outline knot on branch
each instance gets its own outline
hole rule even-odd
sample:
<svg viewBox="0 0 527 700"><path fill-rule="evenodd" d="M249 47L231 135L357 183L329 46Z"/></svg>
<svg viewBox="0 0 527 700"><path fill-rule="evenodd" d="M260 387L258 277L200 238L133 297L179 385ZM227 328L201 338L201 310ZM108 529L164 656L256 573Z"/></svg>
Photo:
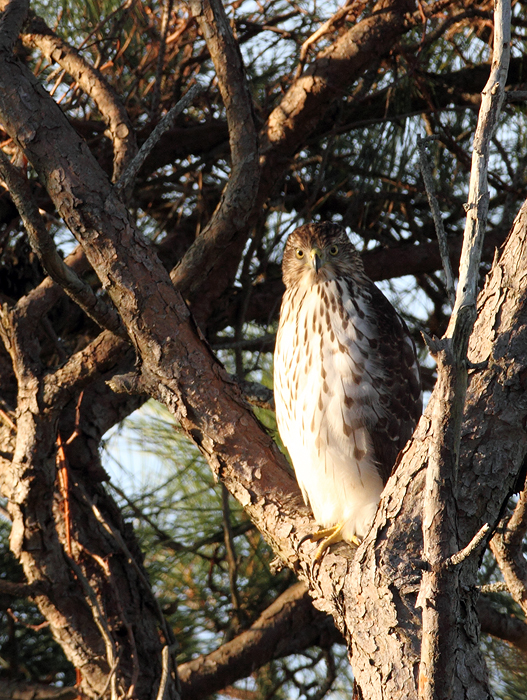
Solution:
<svg viewBox="0 0 527 700"><path fill-rule="evenodd" d="M105 382L111 390L118 394L143 395L148 395L142 376L137 372L131 372L123 375L116 375Z"/></svg>

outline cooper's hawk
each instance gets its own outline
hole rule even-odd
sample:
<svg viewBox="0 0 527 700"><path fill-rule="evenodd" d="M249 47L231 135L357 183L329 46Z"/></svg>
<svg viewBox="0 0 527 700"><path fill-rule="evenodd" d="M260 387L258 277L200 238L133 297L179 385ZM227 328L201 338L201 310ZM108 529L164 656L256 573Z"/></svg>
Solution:
<svg viewBox="0 0 527 700"><path fill-rule="evenodd" d="M390 474L398 454L412 434L422 409L420 376L414 345L407 328L390 303L365 274L361 259L341 226L329 223L303 225L288 237L283 258L283 277L286 288L282 303L274 360L274 393L279 432L289 452L304 499L311 507L317 522L323 529L314 538L325 537L317 556L331 543L343 539L354 543L364 537L374 517L382 489Z"/></svg>

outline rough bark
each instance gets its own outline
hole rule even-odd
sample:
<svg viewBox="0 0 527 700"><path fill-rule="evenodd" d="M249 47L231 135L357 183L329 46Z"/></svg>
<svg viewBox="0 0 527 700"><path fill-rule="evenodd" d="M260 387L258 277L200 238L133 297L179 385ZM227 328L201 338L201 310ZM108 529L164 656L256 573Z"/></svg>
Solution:
<svg viewBox="0 0 527 700"><path fill-rule="evenodd" d="M523 426L524 419L522 373L525 369L525 300L526 290L523 270L527 262L526 236L527 208L524 204L500 258L496 263L479 298L477 320L469 345L469 359L473 362L487 361L487 368L470 372L460 454L459 493L457 501L460 546L467 545L485 522L495 527L524 462L527 446ZM344 588L344 599L352 601L354 596L361 604L346 606L344 613L348 629L354 630L351 642L353 668L365 698L417 697L416 676L419 659L419 636L420 616L414 607L421 577L421 502L429 445L433 438L430 432L430 412L434 410L435 396L433 395L411 443L405 450L395 473L388 482L373 529L351 564ZM477 647L478 629L474 607L477 595L474 587L478 562L468 559L460 570L460 608L463 612L458 622L457 637L460 654L454 678L453 697L489 698L484 664ZM371 660L380 673L372 678Z"/></svg>
<svg viewBox="0 0 527 700"><path fill-rule="evenodd" d="M140 236L127 209L87 147L46 92L9 53L22 20L17 16L0 49L0 112L4 126L38 173L57 209L78 240L124 324L140 364L133 376L131 352L118 368L113 361L126 343L105 333L77 353L62 368L47 376L39 360L38 337L33 333L41 294L53 297L57 287L49 283L1 312L1 334L16 371L18 385L17 432L5 424L7 451L1 455L2 489L9 499L13 520L12 549L21 559L29 584L41 587L36 599L53 631L83 676L82 689L90 698L105 693L110 667L124 650L115 674L121 685L146 699L158 685L162 669L162 651L172 642L142 573L141 559L114 506L84 465L97 463L94 453L98 437L120 414L119 401L103 381L112 375L116 388L131 384L166 404L208 460L213 472L241 503L286 565L306 581L318 608L331 614L347 640L357 681L364 698L392 700L417 697L420 615L415 606L422 570L422 487L431 441L430 420L439 400L435 394L387 487L373 529L355 555L345 544L325 555L321 563L312 561L315 545L304 538L314 526L285 460L252 414L240 392L203 341L186 306L154 252ZM524 382L527 360L525 281L527 209L524 205L500 259L495 264L479 299L479 314L471 341L470 360L488 363L471 373L461 447L460 492L457 500L460 545L467 544L483 524L496 525L526 456ZM405 3L377 4L377 13L307 71L296 87L305 91L306 103L274 115L269 136L277 159L281 148L288 157L317 121L314 117L364 65L359 49L371 52L396 41L405 28ZM463 615L454 631L459 651L454 675L453 698L488 698L484 665L478 646L475 581L477 562L468 559L460 569L460 609ZM73 431L71 416L81 389L89 384L91 394L80 420L85 430L67 449L73 481L70 497L73 527L70 544L55 482L57 425L66 440ZM170 674L167 697L178 697L177 679ZM101 417L90 413L94 405L108 407ZM320 87L318 102L309 99Z"/></svg>

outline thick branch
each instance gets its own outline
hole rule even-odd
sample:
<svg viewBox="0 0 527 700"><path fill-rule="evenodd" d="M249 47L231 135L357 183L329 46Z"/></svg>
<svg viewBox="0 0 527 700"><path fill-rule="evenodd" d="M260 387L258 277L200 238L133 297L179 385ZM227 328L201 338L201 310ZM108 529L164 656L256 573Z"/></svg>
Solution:
<svg viewBox="0 0 527 700"><path fill-rule="evenodd" d="M0 4L0 11L2 11L2 15L0 19L0 53L7 55L11 54L29 9L29 2L26 0L3 0Z"/></svg>
<svg viewBox="0 0 527 700"><path fill-rule="evenodd" d="M81 242L91 263L120 312L141 358L144 385L173 411L183 427L207 457L214 472L245 507L285 560L295 561L300 540L312 530L307 510L301 507L299 490L287 464L270 437L261 429L235 385L202 342L189 316L188 309L176 291L152 248L146 245L134 226L129 214L84 143L73 131L54 101L34 87L35 83L21 64L11 63L0 69L0 111L5 127L34 164L52 197L58 211ZM37 125L55 124L57 128L46 130L46 138L35 138L34 134L19 128L19 120ZM22 85L26 99L17 102L18 109L15 114L8 107ZM302 547L307 566L313 545L305 542ZM207 389L203 393L195 391L198 384Z"/></svg>
<svg viewBox="0 0 527 700"><path fill-rule="evenodd" d="M194 301L197 291L207 297L207 305L220 296L230 280L230 275L225 275L225 254L237 263L248 236L247 219L252 212L259 181L258 146L256 129L254 123L251 98L247 84L240 50L234 38L224 9L220 0L192 0L190 6L206 41L215 67L219 85L227 116L232 163L230 177L219 204L205 230L201 233L172 273L172 279L176 287L187 297ZM200 316L199 305L194 303L195 315Z"/></svg>
<svg viewBox="0 0 527 700"><path fill-rule="evenodd" d="M314 645L325 646L344 640L335 628L332 619L314 608L304 583L298 583L290 588L265 610L255 623L247 630L206 656L201 656L178 667L183 699L190 698L197 700L223 688L237 680L247 677L256 669L272 660L300 652Z"/></svg>
<svg viewBox="0 0 527 700"><path fill-rule="evenodd" d="M61 410L68 401L82 389L95 379L115 365L116 359L122 356L129 344L107 331L102 333L84 348L78 352L73 354L66 363L54 372L46 375L43 388L43 400L47 406L55 411Z"/></svg>

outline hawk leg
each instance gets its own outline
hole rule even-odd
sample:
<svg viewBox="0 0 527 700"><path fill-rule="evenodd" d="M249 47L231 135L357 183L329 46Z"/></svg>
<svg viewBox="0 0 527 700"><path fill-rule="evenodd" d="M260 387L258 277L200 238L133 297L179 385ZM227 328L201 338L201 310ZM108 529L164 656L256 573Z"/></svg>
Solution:
<svg viewBox="0 0 527 700"><path fill-rule="evenodd" d="M342 522L328 528L323 528L312 534L309 538L313 541L323 540L319 546L315 554L315 561L318 561L327 548L333 544L345 540L342 536L342 531L345 523ZM358 547L361 543L363 541L354 534L350 539L346 541Z"/></svg>

